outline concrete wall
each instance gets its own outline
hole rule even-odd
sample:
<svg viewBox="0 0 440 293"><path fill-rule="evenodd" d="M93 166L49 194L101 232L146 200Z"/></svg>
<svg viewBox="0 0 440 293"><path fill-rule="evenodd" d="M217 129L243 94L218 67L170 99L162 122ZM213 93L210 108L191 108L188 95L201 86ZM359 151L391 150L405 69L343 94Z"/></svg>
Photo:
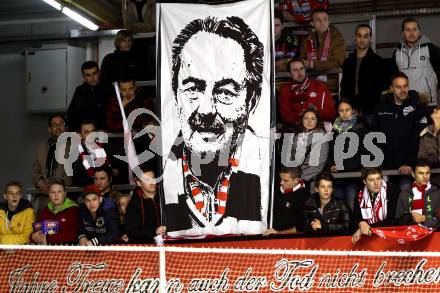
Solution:
<svg viewBox="0 0 440 293"><path fill-rule="evenodd" d="M30 115L25 112L24 67L24 57L11 48L9 52L6 50L0 54L0 87L2 91L0 102L0 125L2 125L2 137L0 149L0 184L2 191L6 182L10 180L19 180L25 186L30 186L30 173L32 161L34 156L37 143L47 137L46 117L39 115Z"/></svg>

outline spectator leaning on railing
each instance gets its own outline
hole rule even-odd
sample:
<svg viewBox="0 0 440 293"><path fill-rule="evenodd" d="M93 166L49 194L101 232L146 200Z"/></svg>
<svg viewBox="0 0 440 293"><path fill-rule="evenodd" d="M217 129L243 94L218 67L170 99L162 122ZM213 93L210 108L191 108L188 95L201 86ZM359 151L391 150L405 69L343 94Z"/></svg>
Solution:
<svg viewBox="0 0 440 293"><path fill-rule="evenodd" d="M396 223L395 214L399 189L389 182L388 183L383 180L382 171L378 168L362 168L362 175L364 186L357 194L357 196L354 201L353 216L352 222L355 229L357 229L352 238L353 243L358 242L362 236L371 236L370 227L377 227L392 226Z"/></svg>
<svg viewBox="0 0 440 293"><path fill-rule="evenodd" d="M21 184L16 181L7 182L4 192L4 197L5 201L0 205L0 244L24 244L29 242L29 237L32 232L32 224L35 220L35 216L34 211L30 203L27 199L22 198L22 193Z"/></svg>
<svg viewBox="0 0 440 293"><path fill-rule="evenodd" d="M431 170L429 163L423 160L418 160L415 165L412 175L414 179L413 183L399 194L396 211L396 218L399 225L403 225L422 224L429 227L437 227L439 224L439 220L437 214L440 208L440 189L436 186L431 184L430 180Z"/></svg>
<svg viewBox="0 0 440 293"><path fill-rule="evenodd" d="M306 233L339 233L348 232L350 228L350 213L348 209L342 201L337 201L333 195L333 176L329 173L324 172L319 175L316 181L316 187L315 189L317 193L314 194L306 201L304 211L305 222L304 223Z"/></svg>
<svg viewBox="0 0 440 293"><path fill-rule="evenodd" d="M280 188L274 190L273 228L268 229L263 235L278 234L289 234L304 231L304 219L303 214L305 201L310 197L310 193L306 189L305 183L301 178L301 169L298 167L282 167L279 173L280 181Z"/></svg>
<svg viewBox="0 0 440 293"><path fill-rule="evenodd" d="M79 222L78 205L67 197L64 181L62 179L52 178L49 181L49 197L50 201L47 206L42 212L38 220L43 227L42 221L50 221L56 225L56 229L52 233L48 233L42 229L35 231L31 234L31 239L34 243L47 245L48 244L73 244L76 242L78 234Z"/></svg>

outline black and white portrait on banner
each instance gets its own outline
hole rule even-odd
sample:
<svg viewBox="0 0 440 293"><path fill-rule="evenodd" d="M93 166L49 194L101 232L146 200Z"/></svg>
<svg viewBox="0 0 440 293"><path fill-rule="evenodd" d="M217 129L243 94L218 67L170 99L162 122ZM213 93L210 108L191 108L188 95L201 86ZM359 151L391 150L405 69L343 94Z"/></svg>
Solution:
<svg viewBox="0 0 440 293"><path fill-rule="evenodd" d="M270 144L271 58L271 0L254 0L220 5L159 3L160 32L158 36L160 48L160 92L162 125L163 181L167 232L170 237L233 234L260 234L266 229L269 197L270 157Z"/></svg>

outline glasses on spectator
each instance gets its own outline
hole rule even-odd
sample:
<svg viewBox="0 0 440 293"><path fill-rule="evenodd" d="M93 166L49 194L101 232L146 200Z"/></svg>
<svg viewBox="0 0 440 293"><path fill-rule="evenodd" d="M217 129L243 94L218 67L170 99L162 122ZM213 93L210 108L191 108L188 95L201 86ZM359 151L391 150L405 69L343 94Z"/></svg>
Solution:
<svg viewBox="0 0 440 293"><path fill-rule="evenodd" d="M52 123L50 126L52 127L50 128L63 128L65 127L65 123L59 123L61 124L56 123Z"/></svg>

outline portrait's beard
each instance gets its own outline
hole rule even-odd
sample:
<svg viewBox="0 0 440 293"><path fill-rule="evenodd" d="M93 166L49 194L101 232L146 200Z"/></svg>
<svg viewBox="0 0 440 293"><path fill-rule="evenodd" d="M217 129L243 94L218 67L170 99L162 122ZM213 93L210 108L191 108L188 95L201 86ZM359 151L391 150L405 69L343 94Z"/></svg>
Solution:
<svg viewBox="0 0 440 293"><path fill-rule="evenodd" d="M237 141L240 133L244 133L246 125L245 123L246 119L242 119L239 121L230 122L224 121L220 115L216 114L200 114L194 111L186 122L181 120L183 140L186 146L190 152L203 159L207 157L212 157L213 159L221 154L228 152L227 156L229 157L235 150ZM183 118L182 112L179 117Z"/></svg>

